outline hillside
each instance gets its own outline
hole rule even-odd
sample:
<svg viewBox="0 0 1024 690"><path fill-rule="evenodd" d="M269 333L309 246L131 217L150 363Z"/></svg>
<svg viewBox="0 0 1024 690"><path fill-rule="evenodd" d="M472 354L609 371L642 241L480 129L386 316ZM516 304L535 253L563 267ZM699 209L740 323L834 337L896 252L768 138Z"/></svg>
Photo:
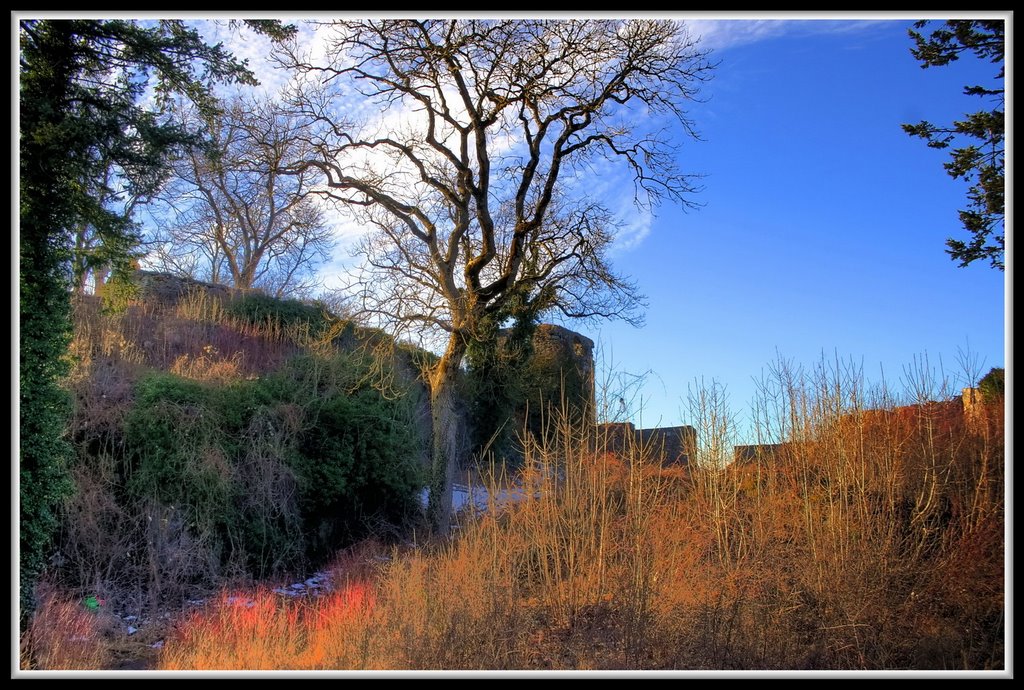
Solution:
<svg viewBox="0 0 1024 690"><path fill-rule="evenodd" d="M417 530L426 409L415 366L419 353L308 305L156 281L164 288L125 301L113 312L91 297L76 304L75 370L67 384L74 392L75 494L67 506L42 608L23 644L23 661L32 668L106 668L130 661L161 669L1003 669L1005 649L1005 443L1002 393L981 391L977 399L933 402L920 391L916 404L895 404L904 397L828 371L776 381L778 417L766 416L760 431L765 444L732 450L726 412L715 405L713 391L698 391L693 428L680 437L686 463L665 467L657 445L640 430L609 424L596 434L576 415L554 416L521 450L522 471L509 477L497 465L481 479L497 496L514 482L507 505L484 502L478 515L463 515L452 539L430 540ZM137 616L150 625L132 637Z"/></svg>
<svg viewBox="0 0 1024 690"><path fill-rule="evenodd" d="M336 317L321 306L228 291L161 275L141 273L137 294L81 298L75 306L74 369L68 383L75 396L72 435L78 453L73 475L77 486L61 538L62 576L68 584L111 595L120 587L143 592L153 604L183 599L191 586L215 583L226 577L262 577L313 567L373 529L398 531L417 515L428 424L424 390L417 378L416 358L428 355L397 345L384 335Z"/></svg>

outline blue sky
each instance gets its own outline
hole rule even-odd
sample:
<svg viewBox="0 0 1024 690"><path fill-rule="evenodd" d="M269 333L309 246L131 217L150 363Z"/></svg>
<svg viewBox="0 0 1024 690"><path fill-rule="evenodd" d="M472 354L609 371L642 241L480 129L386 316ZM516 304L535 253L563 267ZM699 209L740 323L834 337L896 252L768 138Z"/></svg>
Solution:
<svg viewBox="0 0 1024 690"><path fill-rule="evenodd" d="M997 69L972 58L941 68L921 69L910 52L909 21L760 23L759 32L740 26L718 26L708 38L721 65L704 91L707 101L690 110L704 141L683 143L680 154L684 169L705 174L697 212L661 207L644 241L616 256L616 267L633 277L650 301L643 330L620 324L606 324L592 332L611 363L625 371L648 376L638 396L634 421L649 426L686 422L686 386L701 378L722 384L741 419L755 393L754 379L779 356L810 367L824 356L855 360L868 378L898 384L905 367L924 356L959 386L958 350L970 350L984 370L1005 364L1005 275L979 262L961 269L944 253L946 237L964 238L956 211L964 206L966 185L947 176L941 165L948 155L904 134L899 125L925 119L943 124L983 106L982 100L961 95L966 83L990 83Z"/></svg>
<svg viewBox="0 0 1024 690"><path fill-rule="evenodd" d="M702 208L685 212L665 204L648 220L623 200L613 200L632 229L614 254L614 267L632 278L649 300L645 326L638 330L620 322L576 327L599 343L599 380L644 381L629 391L633 421L648 427L686 423L686 387L701 379L724 386L741 424L763 370L780 356L808 368L824 357L855 361L870 381L884 377L897 388L905 368L924 356L935 369L942 367L955 388L968 384L957 363L958 351L970 350L982 373L1005 364L1005 274L980 263L961 269L944 253L946 237L965 238L956 212L965 205L966 183L950 179L941 166L948 156L905 134L899 125L924 119L945 124L986 104L961 92L966 84L991 83L997 69L970 56L946 67L923 70L910 53L912 19L825 18L820 20L700 19L691 25L720 66L690 111L702 141L679 140L680 168L703 176L703 191L693 198ZM272 87L284 79L261 64L266 45L220 29L220 35ZM342 248L323 274L330 283L350 260ZM615 179L591 181L595 189L615 188Z"/></svg>

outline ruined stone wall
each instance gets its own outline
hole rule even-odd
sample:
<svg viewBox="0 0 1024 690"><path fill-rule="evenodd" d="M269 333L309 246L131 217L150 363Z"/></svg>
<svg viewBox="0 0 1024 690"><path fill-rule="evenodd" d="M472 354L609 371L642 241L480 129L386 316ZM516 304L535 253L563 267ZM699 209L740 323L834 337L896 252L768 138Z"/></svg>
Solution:
<svg viewBox="0 0 1024 690"><path fill-rule="evenodd" d="M525 434L545 443L555 441L558 426L567 421L574 428L592 427L594 420L594 342L583 335L558 325L540 324L533 329L525 362L522 351L513 349L521 346L521 335L511 331L499 331L497 356L489 359L485 354L482 366L471 374L466 392L474 448L471 453L487 453L515 464L522 459L522 441Z"/></svg>
<svg viewBox="0 0 1024 690"><path fill-rule="evenodd" d="M649 448L654 457L660 458L663 465L688 465L691 458L695 457L697 437L696 429L690 426L677 426L649 429L643 429L638 431L640 441L644 448Z"/></svg>
<svg viewBox="0 0 1024 690"><path fill-rule="evenodd" d="M231 296L232 288L222 284L215 284L166 273L142 270L136 270L131 280L138 286L140 298L151 304L158 304L164 306L173 306L192 290L202 290L213 296L223 299ZM97 295L101 288L97 287Z"/></svg>
<svg viewBox="0 0 1024 690"><path fill-rule="evenodd" d="M629 452L644 452L649 458L656 459L662 466L687 465L695 457L697 437L696 429L690 426L683 426L643 429L636 429L632 423L606 423L598 426L599 448L616 454L623 455Z"/></svg>
<svg viewBox="0 0 1024 690"><path fill-rule="evenodd" d="M593 422L595 408L594 341L578 333L554 324L539 324L533 336L533 353L527 368L531 383L529 394L531 405L543 404L560 407L563 395L568 406L585 417L587 421Z"/></svg>
<svg viewBox="0 0 1024 690"><path fill-rule="evenodd" d="M774 444L763 444L737 445L733 447L733 462L736 464L755 464L763 462L769 462L777 460L784 449L793 444L779 443Z"/></svg>

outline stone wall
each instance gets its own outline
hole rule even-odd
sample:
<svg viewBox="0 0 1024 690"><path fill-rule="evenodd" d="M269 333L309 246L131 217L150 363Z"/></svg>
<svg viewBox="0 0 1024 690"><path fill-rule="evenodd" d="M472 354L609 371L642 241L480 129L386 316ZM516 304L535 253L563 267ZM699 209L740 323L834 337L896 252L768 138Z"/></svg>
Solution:
<svg viewBox="0 0 1024 690"><path fill-rule="evenodd" d="M133 282L139 287L139 297L149 303L164 306L174 306L180 299L193 290L205 290L208 294L221 298L228 298L232 293L233 288L222 284L215 284L165 273L142 270L137 270L133 275Z"/></svg>
<svg viewBox="0 0 1024 690"><path fill-rule="evenodd" d="M985 411L984 406L983 397L980 389L971 387L962 389L961 401L964 415L969 425L973 428L977 426Z"/></svg>
<svg viewBox="0 0 1024 690"><path fill-rule="evenodd" d="M690 426L678 426L647 429L642 429L637 432L643 447L650 448L655 457L660 457L663 465L688 465L691 459L695 457L697 438L696 429Z"/></svg>
<svg viewBox="0 0 1024 690"><path fill-rule="evenodd" d="M605 451L622 455L631 449L642 450L658 460L662 466L687 465L695 457L697 437L696 429L690 426L683 426L643 429L636 429L632 423L606 423L598 426L599 444Z"/></svg>
<svg viewBox="0 0 1024 690"><path fill-rule="evenodd" d="M839 429L861 429L873 434L879 429L897 429L906 433L924 420L940 434L953 433L962 418L971 429L983 422L986 408L979 390L975 388L964 388L961 395L945 401L937 401L879 409L869 409L841 416L835 422ZM740 445L734 446L733 461L738 464L752 464L778 461L786 451L793 452L798 445L792 442L785 443Z"/></svg>
<svg viewBox="0 0 1024 690"><path fill-rule="evenodd" d="M537 382L541 396L548 403L559 403L564 391L568 403L593 417L595 406L594 377L594 344L592 340L578 333L554 324L538 324L533 337L533 355L528 366L531 375Z"/></svg>
<svg viewBox="0 0 1024 690"><path fill-rule="evenodd" d="M566 421L574 426L593 425L595 418L593 341L579 333L554 324L538 324L532 338L532 354L523 367L514 395L522 395L521 400L512 402L512 412L506 428L513 438L525 429L539 440L546 432L549 441L555 440L551 435L559 423ZM514 459L518 454L514 444L507 444L504 452ZM569 420L561 420L562 412L568 413Z"/></svg>
<svg viewBox="0 0 1024 690"><path fill-rule="evenodd" d="M790 444L780 443L775 444L763 444L741 445L734 446L733 451L733 462L736 464L754 464L762 462L769 462L777 459L785 447Z"/></svg>

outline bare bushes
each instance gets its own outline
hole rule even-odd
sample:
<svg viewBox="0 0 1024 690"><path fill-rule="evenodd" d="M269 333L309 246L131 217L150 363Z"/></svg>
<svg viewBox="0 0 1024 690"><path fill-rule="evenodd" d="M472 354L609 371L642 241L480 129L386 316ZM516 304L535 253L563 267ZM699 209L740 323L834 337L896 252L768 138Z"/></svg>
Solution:
<svg viewBox="0 0 1024 690"><path fill-rule="evenodd" d="M966 417L959 399L947 399L941 382L930 388L928 371L914 371L917 382L902 401L892 390L869 386L856 366L825 362L806 372L778 364L757 403L762 446L745 458L733 459L732 446L740 436L723 390L712 383L691 390L690 423L699 430L696 456L686 471L657 467L648 450L634 443L618 454L603 453L601 436L572 425L559 425L556 443L527 443L518 501L470 519L463 515L459 538L438 551L397 556L381 575L379 605L389 612L377 653L395 668L966 669L995 669L1003 666L1003 449L1001 412L993 407L983 425ZM494 496L508 488L495 480Z"/></svg>
<svg viewBox="0 0 1024 690"><path fill-rule="evenodd" d="M807 372L780 361L762 384L762 393L755 405L756 431L768 445L750 461L734 463L724 470L707 464L694 468L693 524L706 526L718 559L700 572L723 583L698 619L712 666L789 668L993 668L1002 664L1003 447L1001 422L984 428L968 422L962 404L923 362L907 370L907 404L901 405L892 390L867 386L858 367L841 362L823 362ZM697 405L698 423L717 412ZM967 558L973 564L956 571L950 566Z"/></svg>
<svg viewBox="0 0 1024 690"><path fill-rule="evenodd" d="M462 515L457 539L433 549L395 555L378 579L378 605L385 614L372 658L386 658L396 668L648 668L659 640L651 634L660 584L655 555L659 533L652 523L652 508L664 504L674 478L665 478L649 460L645 449L630 446L627 457L617 458L603 451L604 443L590 427L582 428L561 416L549 420L548 442L529 441L524 450L524 465L511 487L498 471L484 474L492 498L511 491L518 499L502 506L493 501L490 509L478 515Z"/></svg>

